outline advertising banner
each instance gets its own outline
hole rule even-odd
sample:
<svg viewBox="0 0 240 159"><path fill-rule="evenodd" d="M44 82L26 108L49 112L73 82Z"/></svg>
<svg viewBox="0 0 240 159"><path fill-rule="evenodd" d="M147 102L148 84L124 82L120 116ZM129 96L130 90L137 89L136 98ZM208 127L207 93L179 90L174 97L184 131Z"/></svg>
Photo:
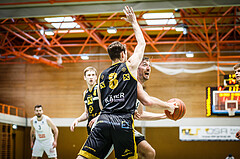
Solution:
<svg viewBox="0 0 240 159"><path fill-rule="evenodd" d="M235 137L236 131L237 133L240 129L240 126L180 126L179 129L179 139L182 141L240 141L240 140Z"/></svg>

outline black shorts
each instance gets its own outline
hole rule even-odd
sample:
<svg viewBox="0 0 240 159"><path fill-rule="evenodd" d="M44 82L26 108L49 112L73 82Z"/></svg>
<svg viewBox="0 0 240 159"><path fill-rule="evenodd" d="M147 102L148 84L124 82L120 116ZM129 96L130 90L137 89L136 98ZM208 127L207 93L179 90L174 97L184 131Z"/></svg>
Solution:
<svg viewBox="0 0 240 159"><path fill-rule="evenodd" d="M140 142L145 140L145 139L144 135L139 132L136 130L135 131L135 136L136 144L138 145Z"/></svg>
<svg viewBox="0 0 240 159"><path fill-rule="evenodd" d="M130 114L101 114L98 119L97 124L92 130L85 143L81 149L78 155L84 156L84 157L92 159L98 158L102 159L106 156L110 149L113 143L114 146L115 152L115 158L122 159L128 158L131 157L132 159L137 158L137 151L134 133L134 129L133 116Z"/></svg>

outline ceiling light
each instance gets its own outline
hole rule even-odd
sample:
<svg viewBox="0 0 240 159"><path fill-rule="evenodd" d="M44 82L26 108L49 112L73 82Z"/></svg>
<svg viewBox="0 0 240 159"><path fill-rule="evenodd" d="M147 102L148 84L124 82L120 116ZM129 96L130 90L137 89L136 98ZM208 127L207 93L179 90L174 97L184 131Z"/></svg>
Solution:
<svg viewBox="0 0 240 159"><path fill-rule="evenodd" d="M174 27L156 27L152 28L144 28L144 30L151 31L165 30L171 30L176 28Z"/></svg>
<svg viewBox="0 0 240 159"><path fill-rule="evenodd" d="M186 35L188 33L187 28L184 27L183 30L183 34Z"/></svg>
<svg viewBox="0 0 240 159"><path fill-rule="evenodd" d="M107 32L110 34L114 34L117 33L117 29L116 28L111 26L112 27L107 28Z"/></svg>
<svg viewBox="0 0 240 159"><path fill-rule="evenodd" d="M186 51L186 57L194 57L194 53L192 51L188 51L187 53Z"/></svg>
<svg viewBox="0 0 240 159"><path fill-rule="evenodd" d="M54 35L54 32L50 29L49 29L45 31L45 35Z"/></svg>
<svg viewBox="0 0 240 159"><path fill-rule="evenodd" d="M183 24L180 24L174 28L176 29L174 30L178 31L182 31L185 36L188 32L187 27L188 29L188 26Z"/></svg>
<svg viewBox="0 0 240 159"><path fill-rule="evenodd" d="M61 55L57 55L57 64L60 65L62 64L62 56Z"/></svg>
<svg viewBox="0 0 240 159"><path fill-rule="evenodd" d="M71 17L56 17L54 18L44 18L45 21L46 19L46 21L51 23L52 26L58 29L61 28L80 28L80 26L76 23L74 21L75 19Z"/></svg>
<svg viewBox="0 0 240 159"><path fill-rule="evenodd" d="M51 18L43 18L48 22L60 22L64 21L64 17L55 17Z"/></svg>
<svg viewBox="0 0 240 159"><path fill-rule="evenodd" d="M81 58L83 60L88 60L89 58L90 57L86 55L82 55Z"/></svg>
<svg viewBox="0 0 240 159"><path fill-rule="evenodd" d="M73 22L69 22L65 23L51 23L51 25L58 29L59 28L66 28L64 29L69 28L80 28L80 27L77 23Z"/></svg>
<svg viewBox="0 0 240 159"><path fill-rule="evenodd" d="M39 58L39 56L35 55L33 55L34 58L38 60Z"/></svg>
<svg viewBox="0 0 240 159"><path fill-rule="evenodd" d="M167 13L147 13L143 14L143 18L146 19L150 19L165 18L174 18L174 17L173 13L169 13L171 12ZM176 24L176 20L174 19L161 19L159 20L145 20L148 25L164 25L168 24L172 25Z"/></svg>
<svg viewBox="0 0 240 159"><path fill-rule="evenodd" d="M178 12L181 11L177 8L173 9L176 11L174 12Z"/></svg>
<svg viewBox="0 0 240 159"><path fill-rule="evenodd" d="M44 29L41 29L40 32L41 35L44 35L45 32Z"/></svg>
<svg viewBox="0 0 240 159"><path fill-rule="evenodd" d="M175 30L178 31L184 31L184 28L182 27L176 27Z"/></svg>
<svg viewBox="0 0 240 159"><path fill-rule="evenodd" d="M85 31L81 29L77 29L79 30L58 30L54 32L56 33L83 33Z"/></svg>
<svg viewBox="0 0 240 159"><path fill-rule="evenodd" d="M12 129L16 130L17 129L17 125L15 124L13 124L12 127Z"/></svg>

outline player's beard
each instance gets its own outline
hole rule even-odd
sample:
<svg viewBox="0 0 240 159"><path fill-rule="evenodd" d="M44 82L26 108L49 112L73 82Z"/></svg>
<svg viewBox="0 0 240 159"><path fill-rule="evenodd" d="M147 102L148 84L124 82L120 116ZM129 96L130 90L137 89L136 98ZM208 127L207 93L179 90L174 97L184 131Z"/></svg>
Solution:
<svg viewBox="0 0 240 159"><path fill-rule="evenodd" d="M236 77L237 82L240 84L240 77Z"/></svg>
<svg viewBox="0 0 240 159"><path fill-rule="evenodd" d="M143 82L143 83L147 81L148 79L149 81L150 74L149 72L147 76L145 72L143 72L141 76L143 77L141 77Z"/></svg>
<svg viewBox="0 0 240 159"><path fill-rule="evenodd" d="M148 80L150 75L150 74L149 72L147 76L144 72L143 78L144 80L144 82Z"/></svg>
<svg viewBox="0 0 240 159"><path fill-rule="evenodd" d="M37 118L41 118L42 116L42 114L37 114L37 116L36 114Z"/></svg>

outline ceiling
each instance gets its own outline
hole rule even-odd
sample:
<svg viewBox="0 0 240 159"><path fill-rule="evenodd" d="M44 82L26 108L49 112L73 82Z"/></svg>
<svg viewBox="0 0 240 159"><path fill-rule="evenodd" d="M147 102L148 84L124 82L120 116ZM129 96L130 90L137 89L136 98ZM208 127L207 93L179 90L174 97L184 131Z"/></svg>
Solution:
<svg viewBox="0 0 240 159"><path fill-rule="evenodd" d="M44 0L40 1L34 0L1 0L0 5L0 64L42 63L58 68L64 66L64 63L89 62L102 62L109 61L106 50L107 46L112 42L117 40L127 45L129 54L133 53L136 42L131 25L120 19L125 16L122 10L125 5L132 6L135 11L138 21L141 27L147 44L146 49L146 55L151 57L152 61L164 62L195 61L224 61L220 65L232 65L240 61L240 0L228 0L206 0L198 1L192 0L184 1L171 0L165 1L136 1L132 0L114 1L100 1L92 0L88 1L80 0ZM148 25L145 20L151 20L143 17L147 13L171 13L175 16L170 18L157 17L153 20L175 20L176 24L169 24ZM71 17L78 28L55 28L51 22L47 22L45 18L51 18L54 17ZM113 34L108 33L106 29L112 26L117 29L117 33ZM190 50L195 56L187 59L186 55ZM178 27L185 28L187 35L182 31L176 31ZM69 21L61 21L61 25L68 25ZM88 54L89 60L81 59ZM47 35L47 32L52 32L54 35Z"/></svg>

